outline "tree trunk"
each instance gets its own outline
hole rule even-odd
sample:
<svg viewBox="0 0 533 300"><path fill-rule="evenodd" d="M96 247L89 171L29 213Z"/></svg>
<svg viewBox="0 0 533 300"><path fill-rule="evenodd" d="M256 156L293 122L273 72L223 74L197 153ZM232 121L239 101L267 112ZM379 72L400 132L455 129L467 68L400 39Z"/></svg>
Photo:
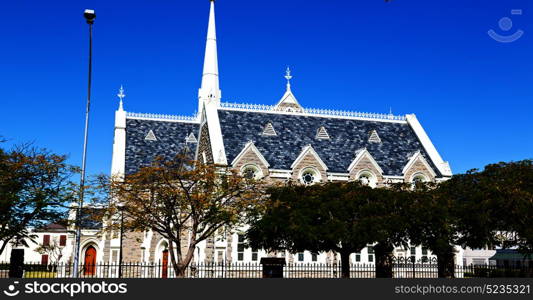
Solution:
<svg viewBox="0 0 533 300"><path fill-rule="evenodd" d="M374 247L376 262L375 261L376 275L377 278L393 278L392 262L393 264L393 253L394 247L387 243L377 243Z"/></svg>
<svg viewBox="0 0 533 300"><path fill-rule="evenodd" d="M340 252L341 260L341 277L344 278L350 278L350 262L349 257L351 253L348 251L344 250Z"/></svg>
<svg viewBox="0 0 533 300"><path fill-rule="evenodd" d="M184 278L185 276L186 265L185 267L181 261L179 261L177 263L174 250L174 243L173 241L169 241L169 246L168 246L170 254L171 262L177 278Z"/></svg>
<svg viewBox="0 0 533 300"><path fill-rule="evenodd" d="M455 278L455 263L454 259L455 255L454 251L453 246L449 246L436 253L437 257L438 269L438 278Z"/></svg>

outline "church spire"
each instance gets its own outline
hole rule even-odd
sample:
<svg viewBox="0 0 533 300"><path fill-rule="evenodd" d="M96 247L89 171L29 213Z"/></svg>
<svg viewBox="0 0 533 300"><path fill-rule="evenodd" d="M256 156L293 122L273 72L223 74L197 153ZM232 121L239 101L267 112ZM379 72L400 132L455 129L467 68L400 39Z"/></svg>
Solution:
<svg viewBox="0 0 533 300"><path fill-rule="evenodd" d="M290 68L288 67L287 66L286 73L285 77L287 81L287 91L290 91L290 80L292 79L291 72Z"/></svg>
<svg viewBox="0 0 533 300"><path fill-rule="evenodd" d="M207 36L203 71L201 87L199 94L200 102L214 99L218 101L220 100L221 95L219 87L218 61L217 52L216 32L215 17L215 9L214 0L210 0L210 9L209 22ZM202 103L200 103L199 112L201 109Z"/></svg>
<svg viewBox="0 0 533 300"><path fill-rule="evenodd" d="M285 79L287 80L286 91L282 98L281 98L275 106L275 110L281 111L294 112L301 112L304 110L303 109L296 99L294 95L291 90L291 86L290 81L293 77L292 77L290 68L288 66L285 73Z"/></svg>
<svg viewBox="0 0 533 300"><path fill-rule="evenodd" d="M119 93L117 95L119 98L120 99L119 104L119 111L123 111L123 100L126 95L124 93L124 89L122 85L121 84L119 91Z"/></svg>

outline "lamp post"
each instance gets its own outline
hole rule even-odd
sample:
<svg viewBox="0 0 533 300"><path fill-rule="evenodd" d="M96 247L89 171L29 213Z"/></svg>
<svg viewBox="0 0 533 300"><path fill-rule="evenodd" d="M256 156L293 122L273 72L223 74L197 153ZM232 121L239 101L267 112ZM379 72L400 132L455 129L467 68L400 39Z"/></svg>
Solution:
<svg viewBox="0 0 533 300"><path fill-rule="evenodd" d="M88 73L88 83L87 98L85 118L84 144L83 148L82 165L80 183L79 201L78 203L76 215L76 241L74 257L73 277L78 277L78 271L80 253L81 231L81 216L84 197L84 190L86 166L86 158L88 138L89 115L90 107L91 90L92 72L92 28L96 15L94 10L86 9L84 12L84 16L89 27L89 50Z"/></svg>
<svg viewBox="0 0 533 300"><path fill-rule="evenodd" d="M118 205L118 209L119 209L121 214L120 218L120 240L119 259L119 278L122 278L122 271L123 251L123 234L124 214L124 205L123 203L119 203Z"/></svg>

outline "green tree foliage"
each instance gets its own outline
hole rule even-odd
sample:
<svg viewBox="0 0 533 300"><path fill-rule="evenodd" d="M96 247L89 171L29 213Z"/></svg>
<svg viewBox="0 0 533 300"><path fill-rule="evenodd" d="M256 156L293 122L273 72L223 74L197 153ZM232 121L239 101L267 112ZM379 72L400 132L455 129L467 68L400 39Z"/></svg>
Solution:
<svg viewBox="0 0 533 300"><path fill-rule="evenodd" d="M376 277L384 277L389 278L393 276L392 266L394 257L393 254L394 247L409 247L408 231L411 218L408 193L403 189L394 186L391 188L378 188L372 190L372 194L371 201L362 207L362 223L368 233L368 243L376 243L374 247L376 271Z"/></svg>
<svg viewBox="0 0 533 300"><path fill-rule="evenodd" d="M457 229L457 219L453 212L454 201L447 197L441 197L440 189L435 189L435 184L426 183L417 183L414 188L407 191L408 197L410 221L409 230L409 238L412 244L425 246L433 252L437 256L438 272L438 277L454 277L455 256L454 247L459 237Z"/></svg>
<svg viewBox="0 0 533 300"><path fill-rule="evenodd" d="M73 199L72 186L70 179L76 170L67 164L65 156L58 155L26 145L9 150L0 149L0 255L9 242L19 243L31 238L30 229L40 227L51 222L57 222L66 218L65 207Z"/></svg>
<svg viewBox="0 0 533 300"><path fill-rule="evenodd" d="M533 252L533 165L531 159L517 162L503 163L487 165L483 171L473 170L457 175L437 186L433 184L422 184L416 189L410 192L411 214L412 220L409 232L411 241L416 244L421 244L429 248L438 257L439 277L454 277L454 245L473 248L480 248L496 246L508 247L517 246L524 252Z"/></svg>
<svg viewBox="0 0 533 300"><path fill-rule="evenodd" d="M367 186L363 186L358 182L335 182L321 185L306 186L292 185L271 188L267 191L270 196L270 202L263 214L256 216L247 233L247 237L251 246L255 248L262 248L273 251L280 250L287 250L294 253L306 250L313 252L332 251L339 253L341 258L342 277L349 277L349 254L358 252L368 244L379 240L380 256L383 260L383 276L391 276L390 261L390 255L394 246L406 243L405 207L392 191L384 189L373 189Z"/></svg>
<svg viewBox="0 0 533 300"><path fill-rule="evenodd" d="M455 176L450 180L442 184L439 188L440 196L453 200L453 212L457 218L457 230L460 234L457 243L461 245L477 248L493 245L499 245L505 247L518 246L525 252L533 252L533 164L531 160L487 165L483 171L472 170L464 174Z"/></svg>

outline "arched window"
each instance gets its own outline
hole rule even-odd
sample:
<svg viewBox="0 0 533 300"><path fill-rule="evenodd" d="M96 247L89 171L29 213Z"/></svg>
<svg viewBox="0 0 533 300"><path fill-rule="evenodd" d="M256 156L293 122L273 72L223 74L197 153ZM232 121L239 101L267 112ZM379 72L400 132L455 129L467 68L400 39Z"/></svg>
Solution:
<svg viewBox="0 0 533 300"><path fill-rule="evenodd" d="M376 177L371 171L367 170L360 171L356 178L362 185L373 187L376 187L377 183L377 179Z"/></svg>
<svg viewBox="0 0 533 300"><path fill-rule="evenodd" d="M412 177L411 182L412 188L415 189L421 184L429 181L427 177L424 174L420 173L415 173Z"/></svg>
<svg viewBox="0 0 533 300"><path fill-rule="evenodd" d="M262 178L263 176L261 169L257 166L253 164L248 164L250 165L246 165L241 168L241 174L244 178L249 179L254 179L256 180Z"/></svg>
<svg viewBox="0 0 533 300"><path fill-rule="evenodd" d="M421 183L429 181L428 180L428 179L424 174L420 173L417 173L412 176L411 182L417 184L415 183L421 182Z"/></svg>
<svg viewBox="0 0 533 300"><path fill-rule="evenodd" d="M320 181L321 177L319 172L314 168L306 168L301 171L300 176L300 180L303 184L308 185L310 185Z"/></svg>

